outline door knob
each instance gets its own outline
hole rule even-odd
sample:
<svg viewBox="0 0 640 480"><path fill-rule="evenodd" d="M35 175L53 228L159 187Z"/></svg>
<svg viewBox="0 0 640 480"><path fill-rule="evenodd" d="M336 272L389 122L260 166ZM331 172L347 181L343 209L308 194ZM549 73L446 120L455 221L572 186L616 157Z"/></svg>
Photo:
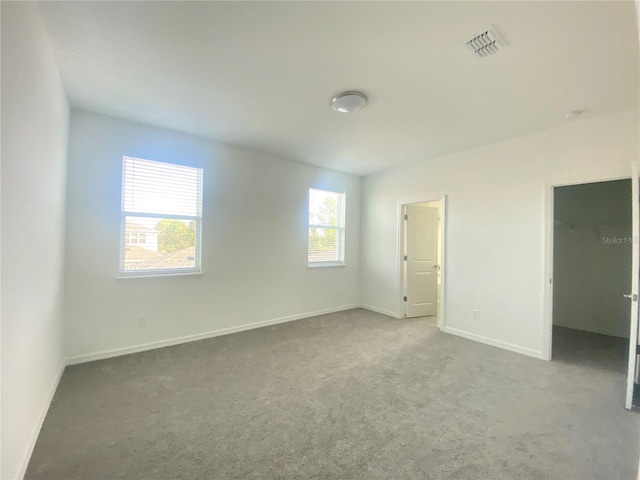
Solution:
<svg viewBox="0 0 640 480"><path fill-rule="evenodd" d="M433 267L435 269L440 269L440 265L434 264Z"/></svg>
<svg viewBox="0 0 640 480"><path fill-rule="evenodd" d="M630 299L632 301L636 302L638 299L638 295L636 294L624 294L623 297L626 298Z"/></svg>

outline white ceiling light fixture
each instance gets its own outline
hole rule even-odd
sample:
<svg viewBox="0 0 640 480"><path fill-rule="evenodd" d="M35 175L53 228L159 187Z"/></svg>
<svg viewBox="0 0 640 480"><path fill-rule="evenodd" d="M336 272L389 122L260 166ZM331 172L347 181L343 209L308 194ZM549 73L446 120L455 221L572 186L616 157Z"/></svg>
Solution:
<svg viewBox="0 0 640 480"><path fill-rule="evenodd" d="M584 112L583 110L574 110L565 114L565 119L568 120L572 120L576 119L581 116Z"/></svg>
<svg viewBox="0 0 640 480"><path fill-rule="evenodd" d="M466 45L468 49L480 58L484 58L496 54L502 48L507 46L507 44L502 36L497 31L494 26L490 26L490 27L466 40Z"/></svg>
<svg viewBox="0 0 640 480"><path fill-rule="evenodd" d="M367 97L362 92L356 91L346 91L335 96L332 100L332 106L333 110L343 113L352 113L361 110L367 103Z"/></svg>

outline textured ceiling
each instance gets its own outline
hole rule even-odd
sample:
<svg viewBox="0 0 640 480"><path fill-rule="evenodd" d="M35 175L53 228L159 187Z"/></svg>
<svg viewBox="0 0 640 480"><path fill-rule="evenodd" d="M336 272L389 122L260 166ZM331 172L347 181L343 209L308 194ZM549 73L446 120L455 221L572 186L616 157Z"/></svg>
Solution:
<svg viewBox="0 0 640 480"><path fill-rule="evenodd" d="M638 41L633 2L152 2L42 2L40 6L72 106L188 133L362 176L435 156L563 124L566 111L584 108L590 117L638 107ZM510 45L491 58L478 59L465 49L464 41L493 23ZM370 97L369 106L354 115L339 114L330 109L330 97L345 89L360 89Z"/></svg>

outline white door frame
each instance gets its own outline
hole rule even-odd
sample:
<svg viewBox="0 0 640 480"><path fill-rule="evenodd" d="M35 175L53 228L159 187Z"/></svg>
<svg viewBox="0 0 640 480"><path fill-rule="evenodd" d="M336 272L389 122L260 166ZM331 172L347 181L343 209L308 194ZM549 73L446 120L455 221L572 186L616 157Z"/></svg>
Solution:
<svg viewBox="0 0 640 480"><path fill-rule="evenodd" d="M398 221L397 228L397 283L398 288L396 298L398 299L396 311L397 313L397 318L404 318L404 303L403 299L405 286L404 283L404 207L411 204L440 201L440 237L439 239L441 251L440 276L440 303L437 318L437 325L441 330L445 328L446 320L446 240L447 194L439 196L433 196L426 195L418 197L416 196L400 199L397 204L397 217Z"/></svg>
<svg viewBox="0 0 640 480"><path fill-rule="evenodd" d="M625 408L631 410L633 406L634 391L638 376L638 359L637 355L638 339L638 294L640 293L638 288L639 274L638 238L640 234L640 228L638 215L640 206L639 201L639 189L638 166L636 161L632 165L632 241L633 254L632 252L632 275L630 293L625 295L631 301L629 351L629 355L627 373L627 384L625 404Z"/></svg>
<svg viewBox="0 0 640 480"><path fill-rule="evenodd" d="M613 181L627 179L631 179L631 173L630 175L587 177L575 177L564 180L559 180L552 183L545 183L545 216L544 237L545 263L543 280L544 284L543 325L543 334L542 357L545 360L551 360L552 356L553 312L553 261L554 239L554 189L557 187Z"/></svg>

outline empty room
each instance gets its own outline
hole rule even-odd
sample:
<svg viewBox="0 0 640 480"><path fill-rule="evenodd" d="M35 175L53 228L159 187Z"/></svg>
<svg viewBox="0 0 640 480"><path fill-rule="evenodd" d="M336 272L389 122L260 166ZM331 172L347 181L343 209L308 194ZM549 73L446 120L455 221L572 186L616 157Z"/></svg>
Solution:
<svg viewBox="0 0 640 480"><path fill-rule="evenodd" d="M547 2L104 1L1 1L1 480L226 479L470 479L637 480L640 457L638 306L640 270L640 161L638 5L633 1Z"/></svg>

